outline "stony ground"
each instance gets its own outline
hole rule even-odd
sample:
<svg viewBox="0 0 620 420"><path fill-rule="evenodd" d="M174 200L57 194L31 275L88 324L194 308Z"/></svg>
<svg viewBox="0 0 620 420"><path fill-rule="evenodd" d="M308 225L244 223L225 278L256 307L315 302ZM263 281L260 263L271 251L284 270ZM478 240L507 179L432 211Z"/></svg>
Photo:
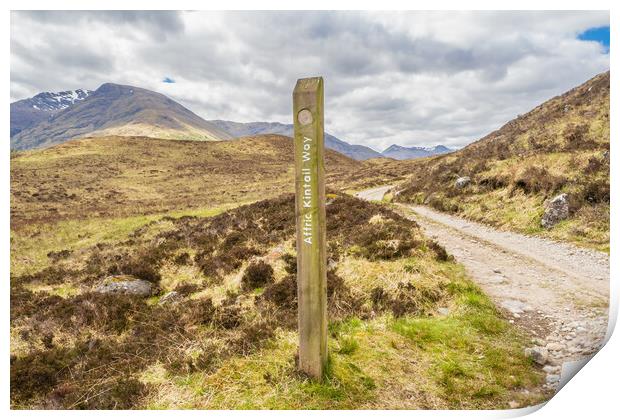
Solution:
<svg viewBox="0 0 620 420"><path fill-rule="evenodd" d="M398 205L404 214L415 219L423 228L427 234L438 242L464 266L472 277L506 314L510 321L526 330L536 345L527 351L536 360L547 374L547 387L554 388L559 382L563 364L584 359L599 349L607 329L609 293L609 258L607 254L545 239L498 230L422 206ZM376 199L386 191L384 187L365 191L358 194L361 198Z"/></svg>

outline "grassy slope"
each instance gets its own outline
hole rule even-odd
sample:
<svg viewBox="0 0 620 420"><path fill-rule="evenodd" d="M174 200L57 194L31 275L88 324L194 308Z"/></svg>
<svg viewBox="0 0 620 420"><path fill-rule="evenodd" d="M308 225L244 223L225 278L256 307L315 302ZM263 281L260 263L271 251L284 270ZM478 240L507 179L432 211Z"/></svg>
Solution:
<svg viewBox="0 0 620 420"><path fill-rule="evenodd" d="M114 137L87 139L68 142L51 148L17 153L11 158L11 224L14 229L25 224L98 217L121 217L164 213L169 211L215 207L275 196L293 190L293 146L290 138L276 135L263 135L222 142L171 141L139 137ZM336 152L326 151L327 184L336 188L362 165Z"/></svg>
<svg viewBox="0 0 620 420"><path fill-rule="evenodd" d="M444 211L452 212L499 227L571 242L605 251L609 251L609 158L604 156L610 145L609 116L609 71L564 94L548 101L460 151L447 155L412 162L410 180L403 183L399 201L425 203ZM540 223L545 201L562 192L568 193L571 201L571 218L548 230L541 229ZM468 188L456 190L453 182L460 176L471 176L473 183Z"/></svg>
<svg viewBox="0 0 620 420"><path fill-rule="evenodd" d="M345 200L330 211L332 238L339 238L332 259L339 255L337 276L345 281L339 290L343 297L330 300L330 371L324 383L315 383L299 375L294 368L296 336L293 326L280 320L293 320L286 300L261 309L260 296L271 286L243 292L240 281L248 261L215 277L203 273L194 257L203 249L196 234L211 230L199 227L211 225L221 230L224 243L241 231L275 270L274 285L283 284L287 276L285 254L291 251L290 222L273 224L279 219L290 220L288 199L231 211L222 219L201 218L218 213L221 209L190 210L199 219L147 216L60 222L37 233L20 229L12 239L12 407L171 408L505 408L514 401L523 406L543 400L541 392L523 392L541 383L543 377L522 354L527 341L516 328L507 323L454 262L442 260L414 223L403 221L380 207ZM115 259L115 252L124 255L119 261L135 261L134 253L148 259L162 243L160 238L181 238L181 248L166 247L163 256L158 250L153 258L162 293L191 285L191 295L177 308L183 311L167 322L167 308L156 305L158 299L101 302L87 292ZM216 315L236 308L243 321L235 327L220 328L215 320L202 324L199 308L210 300L216 304ZM385 234L415 238L405 254L394 254L391 243L381 238ZM375 288L381 287L398 305L373 298ZM249 215L255 220L270 220L266 227L243 228ZM151 330L160 332L143 347L141 335ZM274 243L251 235L264 229ZM69 256L57 257L49 251L72 250ZM187 251L194 258L181 262L177 257ZM164 346L164 353L151 353L152 346ZM438 307L450 308L448 316L438 314ZM416 285L414 289L400 289L400 283ZM226 296L236 296L237 303L231 306ZM351 309L350 303L361 299L361 306ZM165 320L167 333L157 329ZM29 313L28 304L36 304L35 312ZM98 314L94 319L88 315L90 309ZM215 362L205 356L217 354Z"/></svg>

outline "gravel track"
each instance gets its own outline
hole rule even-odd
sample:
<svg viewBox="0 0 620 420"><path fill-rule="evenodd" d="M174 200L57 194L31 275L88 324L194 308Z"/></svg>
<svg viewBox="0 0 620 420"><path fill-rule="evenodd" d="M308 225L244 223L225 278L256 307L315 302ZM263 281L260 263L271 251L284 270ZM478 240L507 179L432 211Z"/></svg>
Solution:
<svg viewBox="0 0 620 420"><path fill-rule="evenodd" d="M586 359L600 348L607 331L609 299L609 256L603 253L549 240L496 229L458 217L439 212L428 207L399 204L397 208L406 216L417 221L429 237L437 241L465 267L468 273L505 314L509 321L521 327L531 336L535 350L540 356L541 366L547 373L547 387L554 388L559 384L564 364ZM357 196L363 199L380 200L391 187L387 186L359 192Z"/></svg>

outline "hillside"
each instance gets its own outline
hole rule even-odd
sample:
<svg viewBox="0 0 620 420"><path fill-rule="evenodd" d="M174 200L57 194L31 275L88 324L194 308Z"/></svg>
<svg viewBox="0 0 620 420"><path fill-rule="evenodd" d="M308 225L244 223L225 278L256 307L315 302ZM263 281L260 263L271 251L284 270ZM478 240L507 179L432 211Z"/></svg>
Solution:
<svg viewBox="0 0 620 420"><path fill-rule="evenodd" d="M414 159L450 153L452 150L442 145L435 146L430 148L422 147L407 147L394 144L380 153L385 157L391 158L399 160Z"/></svg>
<svg viewBox="0 0 620 420"><path fill-rule="evenodd" d="M570 241L603 250L609 250L609 151L610 147L609 102L610 73L606 72L567 92L540 105L531 111L509 122L498 130L457 152L411 162L411 178L399 186L398 201L428 204L440 210L455 213L499 227ZM560 193L567 193L570 213L569 218L546 230L540 225L546 202ZM459 177L470 177L470 183L460 189L456 182Z"/></svg>
<svg viewBox="0 0 620 420"><path fill-rule="evenodd" d="M99 137L112 135L129 136L144 136L156 138L203 140L224 140L232 138L229 134L219 129L171 99L159 93L136 87L105 83L85 99L53 115L29 128L24 129L11 137L11 148L18 150L47 147L75 138L88 136Z"/></svg>
<svg viewBox="0 0 620 420"><path fill-rule="evenodd" d="M240 137L261 134L277 134L284 135L289 137L293 137L293 125L274 122L260 122L240 123L231 121L217 120L208 121L213 124L236 137ZM326 132L324 137L325 141L325 147L336 151L357 160L364 160L381 157L380 153L368 147L360 145L350 144Z"/></svg>
<svg viewBox="0 0 620 420"><path fill-rule="evenodd" d="M36 95L31 98L20 100L10 104L10 135L11 137L23 130L32 127L37 124L48 119L57 113L87 98L93 92L88 90L78 89L73 91L53 92L43 92Z"/></svg>
<svg viewBox="0 0 620 420"><path fill-rule="evenodd" d="M71 231L35 231L12 238L11 301L11 407L15 409L112 409L151 408L237 409L484 408L521 407L539 403L550 395L542 388L543 374L523 352L529 341L519 329L509 323L438 244L426 237L418 225L381 205L366 202L344 195L332 194L327 208L328 256L330 263L327 291L328 300L330 369L322 382L313 381L296 371L297 328L294 195L287 194L206 217L183 214L153 218L119 230L119 219L104 221L93 230L78 222ZM141 290L117 294L108 290L116 282L140 283Z"/></svg>
<svg viewBox="0 0 620 420"><path fill-rule="evenodd" d="M217 206L269 197L293 190L293 144L291 138L275 135L263 135L222 142L171 141L141 137L110 137L75 140L47 149L20 152L11 159L11 223L13 227L36 221L54 221L66 219L119 216L159 213L175 210ZM344 186L347 179L361 167L361 163L333 151L326 153L327 184L335 188Z"/></svg>

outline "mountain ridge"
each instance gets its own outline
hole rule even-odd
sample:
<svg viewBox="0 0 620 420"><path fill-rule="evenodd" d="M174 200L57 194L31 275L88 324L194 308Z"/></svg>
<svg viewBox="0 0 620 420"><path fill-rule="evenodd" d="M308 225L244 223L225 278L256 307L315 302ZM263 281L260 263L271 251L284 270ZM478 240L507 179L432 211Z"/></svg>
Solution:
<svg viewBox="0 0 620 420"><path fill-rule="evenodd" d="M265 134L278 134L293 137L293 124L287 124L276 122L253 122L243 123L225 120L208 120L212 123L235 136L242 137L250 135ZM364 160L381 157L380 153L371 148L366 146L348 143L326 132L324 136L325 142L325 147L339 152L347 156L357 160Z"/></svg>
<svg viewBox="0 0 620 420"><path fill-rule="evenodd" d="M234 138L268 134L294 136L293 124L260 121L244 123L218 119L206 120L167 96L157 92L133 86L110 83L104 83L94 91L83 89L59 92L44 92L11 104L11 149L24 150L51 146L82 137L129 136L143 136L153 138L184 140L230 140ZM386 157L399 160L426 157L450 150L442 146L431 148L409 147L393 145L382 153L367 146L348 143L325 131L325 147L360 161Z"/></svg>
<svg viewBox="0 0 620 420"><path fill-rule="evenodd" d="M45 121L56 113L61 111L88 97L93 91L85 89L77 89L58 92L42 92L32 97L16 101L10 104L10 124L11 128L10 133L11 137L23 130L32 127L42 121Z"/></svg>
<svg viewBox="0 0 620 420"><path fill-rule="evenodd" d="M116 135L133 136L140 135L154 138L202 140L227 140L231 138L229 134L220 130L177 102L160 93L137 87L110 83L104 83L85 99L68 107L53 115L48 119L21 131L11 137L11 147L18 150L51 146L72 139L88 136L101 136Z"/></svg>
<svg viewBox="0 0 620 420"><path fill-rule="evenodd" d="M393 144L381 152L383 156L399 160L413 159L434 156L452 152L454 150L442 145L438 145L431 147L423 147L411 146L409 147Z"/></svg>

